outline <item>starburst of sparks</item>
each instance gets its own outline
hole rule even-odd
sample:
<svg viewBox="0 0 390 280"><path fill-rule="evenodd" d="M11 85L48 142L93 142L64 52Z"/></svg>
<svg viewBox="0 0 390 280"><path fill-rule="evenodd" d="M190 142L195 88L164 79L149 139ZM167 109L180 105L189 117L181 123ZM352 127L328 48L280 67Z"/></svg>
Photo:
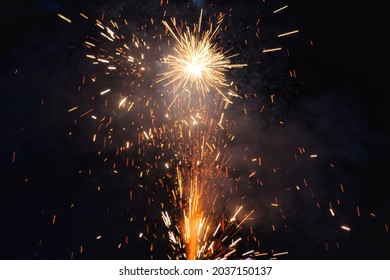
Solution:
<svg viewBox="0 0 390 280"><path fill-rule="evenodd" d="M158 80L158 82L166 82L165 85L173 85L172 93L176 93L181 90L185 89L190 90L194 89L204 95L211 91L215 91L227 98L223 92L222 89L228 86L225 75L225 72L233 68L241 68L246 66L246 64L232 64L230 59L240 54L228 55L229 51L225 51L214 42L220 30L220 27L223 20L224 14L220 13L215 28L211 24L209 29L202 31L201 26L203 9L201 12L198 24L194 24L192 30L189 26L185 26L184 30L180 29L177 24L175 18L171 18L172 28L167 21L162 21L169 33L175 40L175 44L172 49L173 54L168 55L165 60L169 67L168 71L164 72Z"/></svg>

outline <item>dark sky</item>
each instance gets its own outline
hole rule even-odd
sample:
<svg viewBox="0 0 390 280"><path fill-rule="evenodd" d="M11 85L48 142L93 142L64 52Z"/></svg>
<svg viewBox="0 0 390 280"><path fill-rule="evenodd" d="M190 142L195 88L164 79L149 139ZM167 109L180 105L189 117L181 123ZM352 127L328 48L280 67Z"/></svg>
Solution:
<svg viewBox="0 0 390 280"><path fill-rule="evenodd" d="M290 252L283 259L388 259L390 246L390 216L389 193L387 189L387 175L389 168L388 126L387 77L388 44L386 40L388 4L378 0L360 3L353 1L266 1L171 1L168 6L154 3L144 4L139 1L94 1L14 1L0 12L3 31L0 98L2 127L0 141L0 259L135 259L166 258L168 243L166 238L138 238L139 232L145 232L144 216L148 216L148 224L161 224L160 209L147 206L148 195L163 200L165 195L153 190L153 177L138 181L132 173L112 174L112 163L116 161L115 150L106 150L104 155L109 159L105 164L97 153L101 147L92 143L91 138L97 127L67 110L75 106L113 116L119 127L121 119L127 121L136 116L118 115L88 97L88 93L97 89L85 84L85 95L79 95L78 88L83 76L101 75L101 69L91 66L82 45L86 37L97 30L92 21L83 21L78 12L83 12L93 19L102 15L129 19L129 31L148 38L153 31L136 29L153 18L161 21L164 7L169 15L196 22L201 8L209 15L220 10L231 14L226 20L229 27L222 35L223 46L241 54L235 61L246 61L249 67L231 71L229 75L247 97L233 106L225 115L235 123L233 130L238 140L229 148L233 155L233 176L244 176L250 164L241 157L246 146L249 153L263 156L264 166L256 171L265 188L258 192L253 180L240 180L241 194L248 195L247 205L255 208L253 227L261 242L261 252ZM318 159L303 158L297 163L294 158L298 147L305 147L308 154L318 154ZM288 49L290 55L274 53L265 55L260 50L276 45ZM126 87L126 77L103 80L101 87L116 83L117 88ZM294 192L285 190L303 184L303 178L308 179L311 191ZM298 34L279 39L274 35L296 29L300 30ZM262 20L260 38L255 37L257 18ZM281 205L278 211L269 206L275 196ZM272 11L287 4L286 13L273 15ZM74 19L70 25L58 17L57 12ZM336 211L336 217L329 216L329 200ZM298 76L292 79L288 72L294 68ZM260 104L267 105L264 113L259 114ZM156 235L163 236L163 227L156 229ZM340 228L345 224L351 227L350 233ZM129 191L134 192L135 200L129 201ZM275 92L275 103L269 103ZM273 233L271 225L276 225L277 231ZM242 114L244 106L249 114ZM153 242L154 252L149 251Z"/></svg>

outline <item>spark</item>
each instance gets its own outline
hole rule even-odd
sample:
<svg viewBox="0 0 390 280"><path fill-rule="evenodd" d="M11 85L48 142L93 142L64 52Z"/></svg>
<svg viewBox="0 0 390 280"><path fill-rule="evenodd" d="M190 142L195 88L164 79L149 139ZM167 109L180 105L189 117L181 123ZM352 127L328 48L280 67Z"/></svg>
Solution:
<svg viewBox="0 0 390 280"><path fill-rule="evenodd" d="M350 231L351 230L350 227L344 225L340 227L342 228L342 229L346 231Z"/></svg>
<svg viewBox="0 0 390 280"><path fill-rule="evenodd" d="M279 12L287 8L289 6L287 5L284 6L278 9L273 11L274 14Z"/></svg>
<svg viewBox="0 0 390 280"><path fill-rule="evenodd" d="M68 110L68 112L71 112L78 109L78 106L76 106Z"/></svg>
<svg viewBox="0 0 390 280"><path fill-rule="evenodd" d="M107 89L105 90L101 92L100 91L100 95L103 95L109 92L110 92L111 89Z"/></svg>
<svg viewBox="0 0 390 280"><path fill-rule="evenodd" d="M285 252L275 253L272 255L275 257L283 255L287 255L288 253L286 250Z"/></svg>
<svg viewBox="0 0 390 280"><path fill-rule="evenodd" d="M126 102L127 98L127 97L123 98L119 103L119 107L123 107L121 106Z"/></svg>
<svg viewBox="0 0 390 280"><path fill-rule="evenodd" d="M66 17L61 14L58 13L57 15L62 19L68 22L69 23L71 23L71 20L70 19Z"/></svg>
<svg viewBox="0 0 390 280"><path fill-rule="evenodd" d="M80 13L80 17L81 15L84 19L88 19L88 16L84 15L86 14Z"/></svg>
<svg viewBox="0 0 390 280"><path fill-rule="evenodd" d="M299 32L299 30L295 30L293 31L292 31L284 33L278 35L277 37L282 37L294 34Z"/></svg>
<svg viewBox="0 0 390 280"><path fill-rule="evenodd" d="M273 52L278 51L283 49L280 47L276 47L278 48L265 49L264 48L262 52L265 53L269 52Z"/></svg>
<svg viewBox="0 0 390 280"><path fill-rule="evenodd" d="M242 254L242 256L244 256L248 255L255 252L253 251L255 250L251 250L249 251L248 251Z"/></svg>

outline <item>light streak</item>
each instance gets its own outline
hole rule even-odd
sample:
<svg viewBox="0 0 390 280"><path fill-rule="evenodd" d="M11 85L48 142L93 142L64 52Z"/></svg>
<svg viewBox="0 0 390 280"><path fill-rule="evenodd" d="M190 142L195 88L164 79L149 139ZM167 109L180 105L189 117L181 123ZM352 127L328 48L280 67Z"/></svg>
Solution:
<svg viewBox="0 0 390 280"><path fill-rule="evenodd" d="M351 230L350 227L344 225L340 227L342 228L342 229L346 231L350 231Z"/></svg>
<svg viewBox="0 0 390 280"><path fill-rule="evenodd" d="M264 53L271 52L279 51L283 49L280 47L276 47L278 48L265 49L264 48L262 52Z"/></svg>
<svg viewBox="0 0 390 280"><path fill-rule="evenodd" d="M274 14L279 12L287 8L289 6L287 5L284 6L278 9L273 11Z"/></svg>
<svg viewBox="0 0 390 280"><path fill-rule="evenodd" d="M298 33L299 31L300 30L296 30L292 31L284 33L278 34L277 38L278 37L282 37Z"/></svg>
<svg viewBox="0 0 390 280"><path fill-rule="evenodd" d="M68 22L69 23L71 23L71 20L70 19L66 17L61 14L58 13L57 15L62 19Z"/></svg>

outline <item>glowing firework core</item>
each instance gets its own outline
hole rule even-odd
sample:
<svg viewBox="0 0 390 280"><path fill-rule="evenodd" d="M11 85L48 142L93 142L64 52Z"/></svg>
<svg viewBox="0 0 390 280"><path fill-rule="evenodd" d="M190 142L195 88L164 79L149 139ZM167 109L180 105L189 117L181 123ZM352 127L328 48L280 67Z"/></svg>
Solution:
<svg viewBox="0 0 390 280"><path fill-rule="evenodd" d="M200 60L196 60L194 57L191 62L187 64L187 70L191 76L191 80L194 80L198 78L202 75L202 71L208 70L206 68L205 70L205 65Z"/></svg>
<svg viewBox="0 0 390 280"><path fill-rule="evenodd" d="M173 30L165 20L163 23L170 34L175 39L176 43L173 49L173 54L166 57L166 62L169 66L170 70L162 74L158 82L167 81L166 85L172 84L174 93L181 89L185 89L190 90L195 85L196 91L204 95L212 89L225 97L221 90L224 87L228 86L225 77L225 72L232 68L240 68L246 66L246 64L231 64L230 59L238 54L226 56L227 52L212 42L216 37L220 29L220 25L223 19L223 15L219 16L215 30L211 24L209 29L201 33L201 22L202 12L198 23L194 25L192 30L188 27L183 31L177 27L175 19L172 18Z"/></svg>

